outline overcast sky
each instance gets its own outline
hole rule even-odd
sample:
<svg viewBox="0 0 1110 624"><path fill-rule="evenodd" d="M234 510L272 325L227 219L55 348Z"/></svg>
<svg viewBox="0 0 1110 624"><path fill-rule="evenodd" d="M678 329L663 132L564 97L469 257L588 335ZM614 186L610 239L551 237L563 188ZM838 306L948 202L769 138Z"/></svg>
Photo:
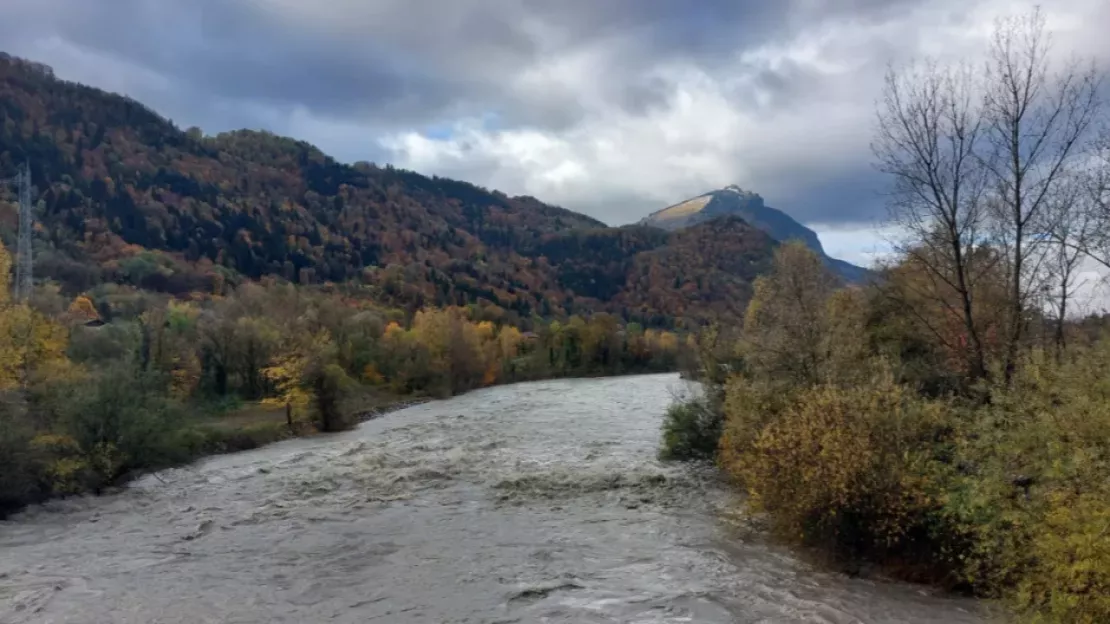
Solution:
<svg viewBox="0 0 1110 624"><path fill-rule="evenodd" d="M927 55L967 59L980 54L994 18L1033 4L1003 0L187 0L0 0L0 49L50 64L59 76L130 95L184 126L198 125L210 134L240 127L263 128L310 141L342 161L369 160L462 179L513 194L529 194L617 225L632 222L665 205L727 184L740 184L817 230L830 253L862 264L881 244L873 229L883 219L882 178L873 171L869 146L876 100L885 65ZM1058 51L1110 60L1110 0L1051 0L1044 3Z"/></svg>

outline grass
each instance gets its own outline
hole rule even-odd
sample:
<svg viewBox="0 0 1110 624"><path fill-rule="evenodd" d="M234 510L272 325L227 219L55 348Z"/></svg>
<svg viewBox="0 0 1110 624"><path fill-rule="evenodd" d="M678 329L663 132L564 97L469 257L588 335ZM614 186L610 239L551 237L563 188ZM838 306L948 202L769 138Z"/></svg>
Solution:
<svg viewBox="0 0 1110 624"><path fill-rule="evenodd" d="M290 438L307 436L319 433L316 427L305 419L304 415L298 415L290 429L284 406L266 404L259 402L245 402L222 409L217 407L208 411L182 430L182 444L187 447L194 458L210 455L248 450ZM425 400L420 397L398 395L377 389L361 387L347 394L342 405L344 412L357 415L357 420L362 421Z"/></svg>
<svg viewBox="0 0 1110 624"><path fill-rule="evenodd" d="M687 201L664 209L653 216L659 218L677 218L700 212L710 200L710 197L699 197Z"/></svg>
<svg viewBox="0 0 1110 624"><path fill-rule="evenodd" d="M198 424L222 430L238 430L254 426L269 425L288 425L284 406L265 405L259 402L250 402L224 413L212 414L200 418Z"/></svg>

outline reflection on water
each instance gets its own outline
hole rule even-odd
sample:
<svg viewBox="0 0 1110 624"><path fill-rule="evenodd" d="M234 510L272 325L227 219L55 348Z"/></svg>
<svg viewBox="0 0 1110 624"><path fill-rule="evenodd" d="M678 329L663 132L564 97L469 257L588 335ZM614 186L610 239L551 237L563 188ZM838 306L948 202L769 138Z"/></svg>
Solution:
<svg viewBox="0 0 1110 624"><path fill-rule="evenodd" d="M215 458L140 481L119 494L93 499L59 501L29 511L0 526L0 622L392 622L877 622L981 622L973 601L933 597L921 588L856 580L815 570L753 534L737 535L723 519L734 505L710 472L655 461L661 414L675 393L685 391L676 375L657 375L596 380L566 380L493 388L396 412L345 434L290 441L254 451Z"/></svg>

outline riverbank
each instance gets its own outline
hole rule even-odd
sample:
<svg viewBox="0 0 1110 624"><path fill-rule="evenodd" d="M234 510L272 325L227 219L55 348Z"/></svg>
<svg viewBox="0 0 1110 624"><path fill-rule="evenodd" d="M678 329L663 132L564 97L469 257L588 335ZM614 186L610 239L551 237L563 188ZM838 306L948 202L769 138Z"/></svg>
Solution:
<svg viewBox="0 0 1110 624"><path fill-rule="evenodd" d="M814 252L796 244L777 249L773 271L758 285L741 332L702 356L708 400L674 407L667 415L666 450L675 457L711 457L748 496L750 510L765 514L771 529L786 541L815 550L857 569L866 562L900 578L1005 602L1017 615L1040 622L1110 622L1110 543L1106 539L1110 507L1110 395L1105 372L1110 366L1110 342L1103 328L1060 346L1021 345L1010 371L1000 365L981 377L967 372L962 356L932 342L904 308L891 309L886 287L914 274L912 257L888 274L890 285L839 291ZM806 301L813 317L793 316L799 301Z"/></svg>
<svg viewBox="0 0 1110 624"><path fill-rule="evenodd" d="M313 423L300 419L290 423L284 406L253 402L223 413L196 418L189 428L202 431L209 440L207 447L199 451L190 461L209 455L250 450L278 441L295 437L304 437L323 433ZM364 422L388 413L430 401L433 397L400 395L377 389L362 388L354 396L344 400L343 411L351 414L351 420L356 423Z"/></svg>
<svg viewBox="0 0 1110 624"><path fill-rule="evenodd" d="M47 477L66 481L65 487L27 496L14 504L0 505L0 520L30 505L44 502L51 499L91 493L96 494L128 483L151 473L192 463L207 457L253 450L279 442L296 438L305 438L334 433L322 431L315 419L301 415L290 422L285 406L264 402L251 402L233 407L180 406L181 414L172 431L164 432L162 446L143 469L128 470L107 480L81 478L72 467L67 475L56 469L47 472ZM357 384L347 387L338 407L353 426L399 410L450 397L436 397L423 394L397 394L381 387ZM54 453L62 461L75 465L79 459L75 449L44 448L43 453ZM599 373L589 375L558 377L562 379L593 379L639 375L643 372ZM492 384L485 388L540 381L545 379L524 379ZM457 397L483 388L478 388L457 393Z"/></svg>
<svg viewBox="0 0 1110 624"><path fill-rule="evenodd" d="M187 461L194 461L205 456L250 450L283 440L324 434L313 423L302 419L290 423L284 406L253 402L219 414L199 417L188 428L201 431L208 440L195 456L190 457ZM401 395L378 388L360 386L343 399L341 410L351 415L350 420L358 424L404 409L437 400L445 400L453 397L438 397L426 395ZM486 388L514 385L562 379L583 380L641 376L647 374L665 374L673 371L634 372L597 372L593 374L519 379L464 391L453 396L460 396Z"/></svg>
<svg viewBox="0 0 1110 624"><path fill-rule="evenodd" d="M205 456L250 450L291 438L313 436L323 433L309 422L299 421L290 426L284 406L253 402L218 415L203 417L189 427L204 431L209 441L206 446L187 461L194 461ZM437 400L445 400L453 397L436 397L425 395L401 395L377 388L361 387L344 400L343 410L351 414L353 422L362 423L393 412ZM647 374L664 374L672 371L634 372L598 372L593 374L515 380L491 385L486 388L565 379L578 379L582 380L640 376ZM458 393L453 396L460 396L482 389L478 388Z"/></svg>
<svg viewBox="0 0 1110 624"><path fill-rule="evenodd" d="M96 494L126 484L151 473L188 464L207 457L251 450L289 439L317 436L323 433L310 419L298 418L290 422L284 406L253 402L234 407L216 410L202 406L182 406L174 428L164 433L162 444L150 464L143 469L124 472L103 483L92 479L81 480L73 467L68 474L56 467L47 470L46 477L65 482L65 487L47 491L43 489L20 500L0 506L0 521L30 505L42 503L47 500L91 493ZM352 422L361 423L389 413L433 400L426 396L400 395L376 388L360 387L344 399L342 409L351 415ZM57 457L53 462L68 461L72 467L77 460L77 453L64 448L48 447L54 440L47 438L35 438L29 451L44 454L52 453Z"/></svg>
<svg viewBox="0 0 1110 624"><path fill-rule="evenodd" d="M139 292L79 296L67 308L61 300L40 308L0 302L0 317L16 322L0 333L0 344L26 345L25 337L33 333L35 343L16 353L0 376L0 507L10 509L31 501L103 489L135 475L180 464L205 455L247 449L292 436L349 429L359 422L359 414L379 411L380 395L369 408L344 409L347 391L442 397L510 381L605 371L666 370L675 366L680 342L673 332L642 328L607 314L556 321L524 320L495 307L475 306L402 310L387 308L364 289L308 289L282 283L246 283L218 295L179 299ZM271 411L254 404L240 414L239 396L281 407Z"/></svg>

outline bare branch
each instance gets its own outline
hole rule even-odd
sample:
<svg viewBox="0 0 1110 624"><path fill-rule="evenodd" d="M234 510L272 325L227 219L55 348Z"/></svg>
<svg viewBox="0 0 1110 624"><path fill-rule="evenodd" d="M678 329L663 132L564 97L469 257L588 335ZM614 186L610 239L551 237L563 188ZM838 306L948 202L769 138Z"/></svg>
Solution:
<svg viewBox="0 0 1110 624"><path fill-rule="evenodd" d="M1070 218L1069 211L1058 207L1074 205L1074 192L1066 188L1077 173L1076 167L1101 104L1098 98L1099 77L1093 66L1083 70L1078 60L1067 63L1057 72L1050 71L1050 38L1045 31L1045 18L1039 9L1027 15L997 21L985 78L985 139L990 148L983 152L995 195L990 213L997 243L1005 251L1009 288L1009 319L1006 339L1005 374L1010 379L1026 330L1028 311L1034 295L1043 291L1046 261L1060 269L1057 253L1067 246L1047 247L1052 239L1050 232L1063 219Z"/></svg>
<svg viewBox="0 0 1110 624"><path fill-rule="evenodd" d="M978 152L982 139L984 114L976 94L980 91L970 67L940 68L934 61L905 68L902 72L888 71L883 98L877 114L878 128L872 147L879 169L895 180L889 201L892 217L908 234L908 243L902 246L903 255L914 258L932 284L932 297L942 306L951 307L949 295L953 294L972 346L969 367L974 376L986 375L985 355L977 324L972 292L974 276L980 272L974 265L986 222L983 204L989 172Z"/></svg>

